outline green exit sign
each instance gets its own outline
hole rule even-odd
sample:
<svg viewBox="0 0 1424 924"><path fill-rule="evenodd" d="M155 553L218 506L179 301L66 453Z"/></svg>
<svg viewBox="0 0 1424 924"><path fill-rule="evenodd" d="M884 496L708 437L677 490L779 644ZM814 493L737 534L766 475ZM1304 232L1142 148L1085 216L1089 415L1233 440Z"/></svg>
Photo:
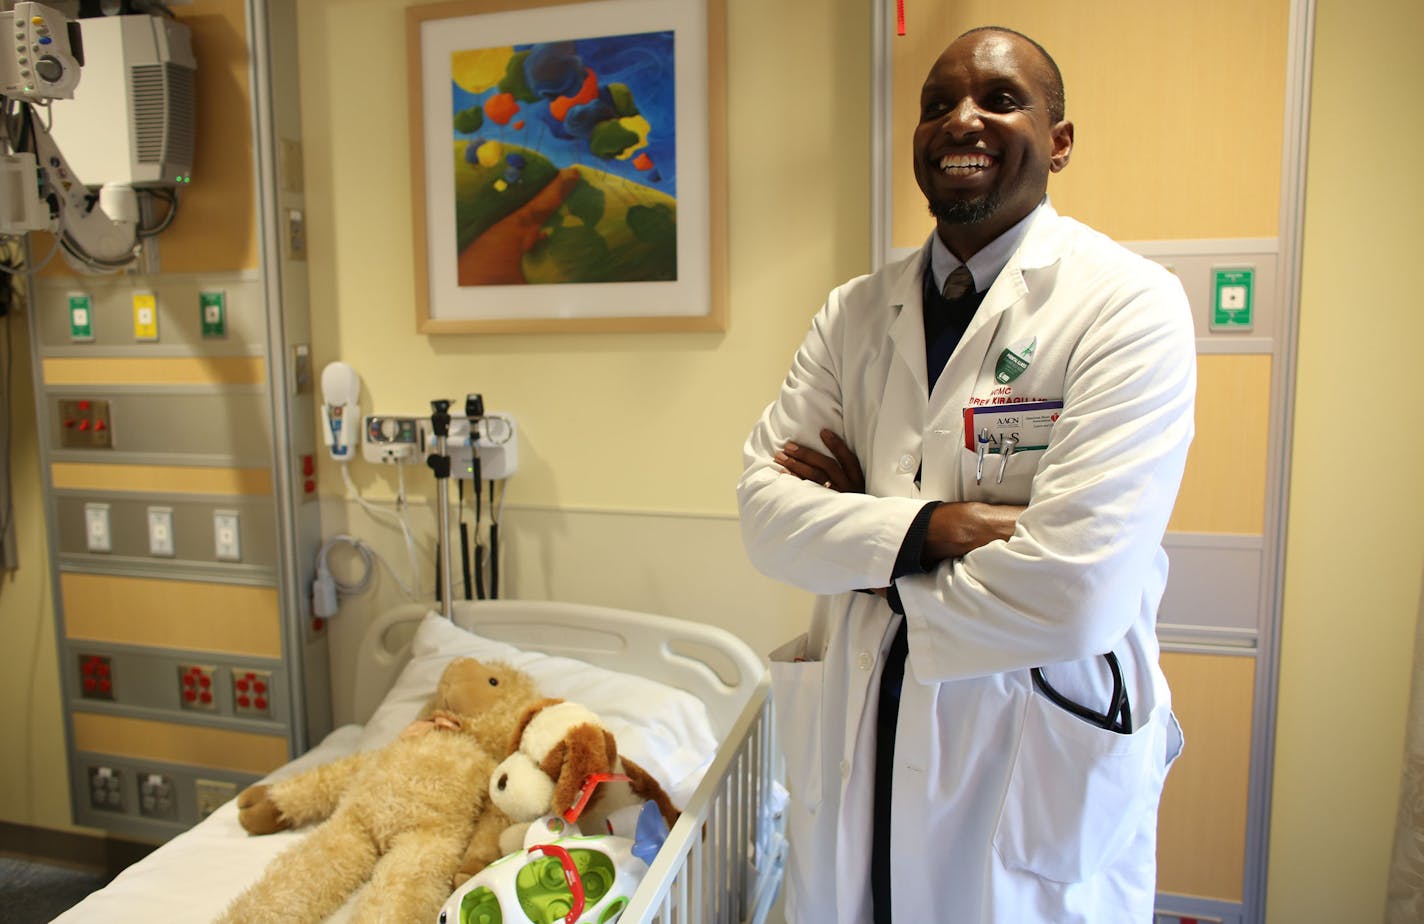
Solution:
<svg viewBox="0 0 1424 924"><path fill-rule="evenodd" d="M1213 301L1211 326L1212 330L1250 330L1253 325L1254 301L1254 269L1250 267L1231 267L1213 269Z"/></svg>

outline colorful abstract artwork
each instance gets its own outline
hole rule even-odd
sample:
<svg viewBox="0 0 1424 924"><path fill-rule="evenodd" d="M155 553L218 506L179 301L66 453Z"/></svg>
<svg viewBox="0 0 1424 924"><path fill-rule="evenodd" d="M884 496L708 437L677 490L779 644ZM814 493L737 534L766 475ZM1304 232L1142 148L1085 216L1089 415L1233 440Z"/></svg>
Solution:
<svg viewBox="0 0 1424 924"><path fill-rule="evenodd" d="M417 329L430 334L726 330L727 317L725 36L725 0L448 0L405 8L411 127L411 173Z"/></svg>
<svg viewBox="0 0 1424 924"><path fill-rule="evenodd" d="M669 281L677 279L677 154L674 32L658 31L452 51L450 55L452 158L457 283L460 287Z"/></svg>

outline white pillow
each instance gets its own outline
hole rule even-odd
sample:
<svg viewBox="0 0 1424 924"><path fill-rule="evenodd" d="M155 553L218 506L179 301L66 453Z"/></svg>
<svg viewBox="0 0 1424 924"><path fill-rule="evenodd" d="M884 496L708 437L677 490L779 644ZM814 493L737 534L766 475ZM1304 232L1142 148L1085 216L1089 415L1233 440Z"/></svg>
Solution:
<svg viewBox="0 0 1424 924"><path fill-rule="evenodd" d="M489 661L502 661L529 674L543 694L579 703L595 713L615 736L620 751L649 772L664 786L679 809L685 806L717 748L718 740L712 729L705 706L690 693L640 676L614 671L574 659L527 651L467 632L432 611L422 620L412 642L412 657L366 725L358 749L369 750L384 746L412 721L431 696L446 665L459 656Z"/></svg>

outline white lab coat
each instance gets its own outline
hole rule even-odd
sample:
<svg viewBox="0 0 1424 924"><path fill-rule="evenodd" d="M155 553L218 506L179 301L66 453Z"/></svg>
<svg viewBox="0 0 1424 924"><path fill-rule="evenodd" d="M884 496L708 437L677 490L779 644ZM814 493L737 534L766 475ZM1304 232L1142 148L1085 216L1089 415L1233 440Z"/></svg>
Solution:
<svg viewBox="0 0 1424 924"><path fill-rule="evenodd" d="M1158 658L1154 619L1168 571L1161 545L1193 430L1195 343L1188 303L1174 275L1044 205L986 297L928 397L920 286L929 248L832 291L799 350L778 398L761 417L745 446L746 468L738 489L745 546L760 571L820 594L811 631L773 654L774 695L792 796L789 814L788 912L791 922L870 922L869 875L875 728L880 668L898 619L881 597L852 591L886 586L910 521L927 499L1028 503L1013 537L896 583L908 618L909 654L898 722L892 824L893 909L895 922L1142 923L1152 920L1156 814L1162 783L1182 744ZM975 480L976 454L964 446L962 412L971 399L1063 400L1048 448L1010 456L1002 483L996 481L999 457L990 455L981 484ZM789 439L820 449L821 427L841 433L865 469L867 494L838 494L784 472L771 457ZM1034 690L1029 670L1044 665L1051 683L1074 700L1105 710L1111 686L1102 653L1113 649L1122 661L1136 732L1116 734L1074 717ZM1001 350L1036 336L1038 349L1028 369L1003 392L993 373Z"/></svg>

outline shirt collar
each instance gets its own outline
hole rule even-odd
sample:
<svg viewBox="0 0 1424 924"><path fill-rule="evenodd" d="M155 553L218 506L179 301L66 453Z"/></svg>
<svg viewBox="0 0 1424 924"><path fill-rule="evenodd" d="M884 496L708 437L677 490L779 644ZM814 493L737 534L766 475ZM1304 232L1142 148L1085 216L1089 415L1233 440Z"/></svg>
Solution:
<svg viewBox="0 0 1424 924"><path fill-rule="evenodd" d="M1032 221L1049 206L1046 196L1034 210L970 258L967 265L974 279L976 292L983 292L990 288L1021 243ZM962 262L949 251L936 232L931 234L931 266L936 289L941 291L947 278Z"/></svg>

